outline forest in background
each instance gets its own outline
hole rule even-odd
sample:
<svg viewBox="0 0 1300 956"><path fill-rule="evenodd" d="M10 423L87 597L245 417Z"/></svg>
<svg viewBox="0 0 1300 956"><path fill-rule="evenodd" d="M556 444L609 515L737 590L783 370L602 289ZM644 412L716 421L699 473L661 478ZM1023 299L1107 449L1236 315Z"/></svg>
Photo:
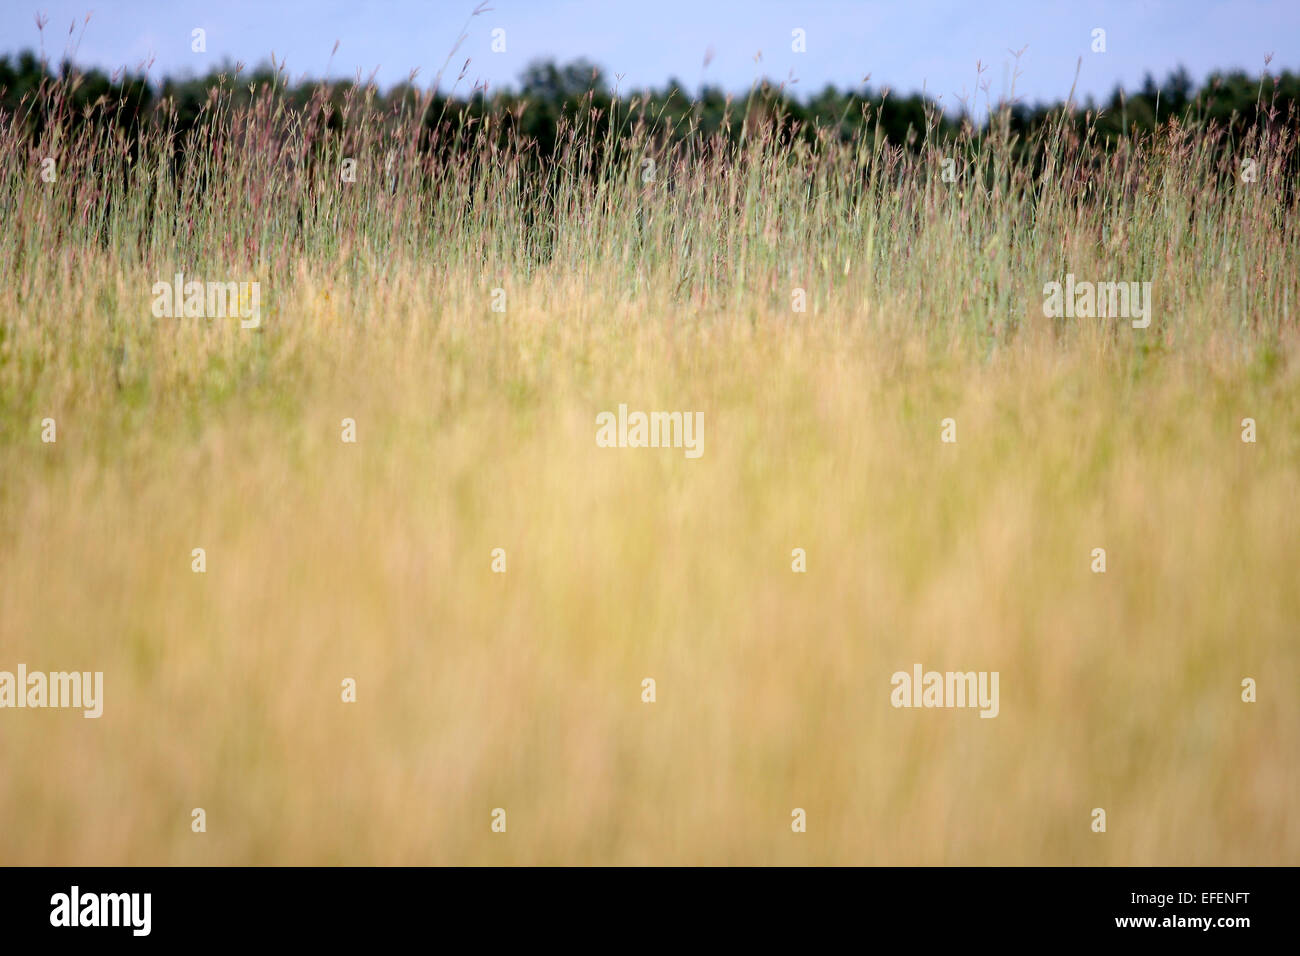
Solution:
<svg viewBox="0 0 1300 956"><path fill-rule="evenodd" d="M412 81L382 91L374 84L341 80L290 79L282 64L227 64L194 78L151 80L141 73L80 70L68 59L55 68L29 50L14 57L0 57L0 114L25 124L34 142L57 117L73 127L90 122L128 133L161 121L182 139L204 121L219 98L225 107L245 106L262 92L314 121L323 133L341 134L351 113L390 115L396 126L418 115L422 149L455 148L456 132L491 118L499 141L517 135L541 157L553 155L561 132L581 118L595 125L588 130L603 138L611 122L643 122L647 133L663 141L705 141L720 133L735 142L758 116L776 124L785 136L853 142L867 132L915 152L925 143L974 134L996 121L1004 135L1030 140L1068 105L1066 99L1043 105L994 99L986 87L959 114L943 110L937 100L916 92L901 94L886 87L843 91L830 86L804 99L792 94L788 85L764 81L739 96L709 85L692 95L673 79L657 90L618 91L601 68L582 58L563 65L539 59L522 71L517 90L461 90L469 62L447 92L442 74L426 87ZM1288 71L1253 76L1241 71L1212 73L1201 86L1181 67L1159 82L1149 73L1139 91L1116 90L1103 102L1076 98L1065 120L1106 147L1173 122L1226 131L1227 143L1263 122L1295 124L1300 75Z"/></svg>

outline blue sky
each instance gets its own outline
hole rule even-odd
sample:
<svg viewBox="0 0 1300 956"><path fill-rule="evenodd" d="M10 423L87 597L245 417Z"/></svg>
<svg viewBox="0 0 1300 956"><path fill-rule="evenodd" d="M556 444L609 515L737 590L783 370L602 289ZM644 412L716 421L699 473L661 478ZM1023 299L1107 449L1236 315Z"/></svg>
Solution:
<svg viewBox="0 0 1300 956"><path fill-rule="evenodd" d="M926 89L951 109L977 88L976 61L987 64L984 77L994 100L1011 89L1012 51L1025 47L1016 94L1029 102L1063 99L1068 94L1078 57L1083 56L1079 95L1107 96L1117 83L1133 90L1148 70L1160 78L1181 63L1198 81L1216 67L1260 71L1266 53L1276 54L1271 69L1300 69L1300 3L1295 0L1209 0L985 2L870 2L866 0L487 0L491 10L470 20L467 37L444 76L443 89L449 87L467 58L471 61L462 88L486 80L492 88L514 85L522 68L535 57L591 58L625 89L660 85L674 76L692 91L703 81L741 92L760 74L776 80L798 79L792 91L804 95L828 84L856 88L869 73L871 85L907 91ZM312 0L308 2L225 0L152 2L78 0L5 0L0 11L0 54L39 46L34 14L49 16L43 43L52 60L74 46L76 62L109 70L152 62L151 76L202 73L227 58L253 64L271 56L286 59L290 75L370 76L386 87L419 68L419 83L429 84L444 62L477 0ZM191 52L191 30L206 29L207 53ZM1093 29L1106 30L1106 53L1091 52ZM792 51L792 30L805 30L807 53ZM504 29L506 52L492 53L492 30Z"/></svg>

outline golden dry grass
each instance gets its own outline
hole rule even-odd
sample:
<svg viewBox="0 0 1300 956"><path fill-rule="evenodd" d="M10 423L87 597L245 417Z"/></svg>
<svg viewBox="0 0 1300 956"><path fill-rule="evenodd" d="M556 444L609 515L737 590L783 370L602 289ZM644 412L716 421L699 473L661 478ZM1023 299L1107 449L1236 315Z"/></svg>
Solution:
<svg viewBox="0 0 1300 956"><path fill-rule="evenodd" d="M553 262L526 262L517 234L488 222L484 252L424 245L420 256L350 233L342 248L247 262L194 252L217 277L262 277L264 326L149 316L150 285L177 265L154 250L53 239L73 215L48 208L11 155L4 175L27 224L5 245L0 300L0 668L103 670L104 717L54 710L0 711L0 862L77 864L450 863L1294 864L1298 862L1300 415L1295 224L1276 227L1267 201L1213 199L1178 143L1152 159L1164 176L1119 213L1127 172L1083 211L1054 196L1050 220L1028 223L1024 198L946 199L934 183L820 211L762 198L796 186L755 174L764 159L736 159L742 202L726 207L727 182L699 173L673 199L648 197L646 258L637 259L619 203L583 191L591 235L560 231ZM1067 271L1157 282L1156 322L1144 331L1119 321L1043 319L1040 284ZM929 669L1000 671L1001 715L890 707L890 674L919 662ZM596 448L595 414L618 406L704 412L704 451ZM1224 213L1217 226L1187 227L1186 209L1203 203ZM794 285L810 289L808 313L788 309ZM489 311L489 288L510 292L506 314ZM1090 573L1092 548L1107 548L1108 573ZM58 420L58 443L39 441L44 416ZM1257 419L1258 443L1240 441L1242 418ZM1258 703L1241 702L1242 678L1258 680ZM794 807L808 810L807 834L790 832ZM1090 831L1092 808L1108 810L1107 833ZM508 810L508 832L490 832L494 807ZM193 547L207 549L207 573L191 573ZM808 573L791 573L794 547L807 549ZM957 420L957 444L939 442L945 417ZM207 833L190 832L193 807L207 810ZM339 441L345 417L357 420L358 443ZM491 573L495 547L507 549L508 572ZM345 677L357 680L358 702L340 702ZM657 680L657 702L641 703L644 677ZM687 251L684 230L716 234ZM1101 221L1128 235L1103 240Z"/></svg>

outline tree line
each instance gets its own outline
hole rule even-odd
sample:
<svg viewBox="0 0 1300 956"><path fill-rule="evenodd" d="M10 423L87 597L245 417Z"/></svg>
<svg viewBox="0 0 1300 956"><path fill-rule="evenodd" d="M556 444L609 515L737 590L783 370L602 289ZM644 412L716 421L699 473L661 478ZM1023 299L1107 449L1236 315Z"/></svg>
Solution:
<svg viewBox="0 0 1300 956"><path fill-rule="evenodd" d="M1286 71L1252 77L1241 71L1212 73L1199 88L1181 66L1159 83L1149 73L1140 89L1131 92L1116 88L1106 101L1039 104L987 101L981 118L972 102L963 113L945 112L934 98L867 87L846 92L830 86L801 100L784 86L763 81L739 96L709 85L692 94L673 79L657 90L617 91L600 68L583 59L563 64L537 60L524 69L517 89L444 93L408 82L383 91L370 84L341 80L292 80L272 62L246 70L242 64L219 66L200 77L152 81L140 73L81 70L68 60L54 67L29 51L0 58L0 119L37 141L50 123L104 125L128 136L157 123L168 127L179 142L204 122L217 98L228 108L246 106L269 92L279 106L313 117L325 131L341 132L350 115L415 120L425 133L420 142L423 149L455 149L460 139L439 133L495 121L495 136L518 135L542 159L553 154L563 131L580 125L602 136L613 122L639 120L650 136L675 141L721 136L736 141L757 121L777 125L784 135L852 141L865 135L884 138L894 146L919 151L923 142L979 134L996 122L1004 133L1025 140L1054 119L1073 124L1081 134L1088 128L1097 143L1114 147L1127 138L1152 131L1172 122L1221 129L1231 140L1258 126L1295 126L1300 75Z"/></svg>

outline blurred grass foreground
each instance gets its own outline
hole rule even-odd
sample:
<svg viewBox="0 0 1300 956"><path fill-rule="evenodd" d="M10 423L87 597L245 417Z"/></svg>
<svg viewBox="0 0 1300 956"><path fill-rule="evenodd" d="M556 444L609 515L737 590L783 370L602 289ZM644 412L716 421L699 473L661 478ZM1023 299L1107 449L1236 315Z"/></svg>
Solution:
<svg viewBox="0 0 1300 956"><path fill-rule="evenodd" d="M125 122L109 103L74 113L74 80L51 80L0 124L0 672L102 672L102 716L46 706L0 708L0 862L30 864L770 864L1295 864L1299 862L1300 380L1297 116L1269 109L1267 83L1253 122L1230 127L1189 109L1117 139L1096 134L1103 117L1064 106L1029 133L1013 128L1010 108L943 138L933 113L902 144L885 135L869 104L853 134L798 126L757 90L716 133L674 137L635 99L565 112L545 156L506 111L429 113L428 99L382 110L366 88L293 106L268 82L239 102L215 85L191 129ZM999 709L893 706L893 674L997 672ZM702 453L597 441L599 415L621 407L701 422ZM1070 282L1150 284L1144 328L1101 301L1053 316L1045 287ZM239 291L216 316L189 280ZM181 301L161 309L156 288L181 273Z"/></svg>

